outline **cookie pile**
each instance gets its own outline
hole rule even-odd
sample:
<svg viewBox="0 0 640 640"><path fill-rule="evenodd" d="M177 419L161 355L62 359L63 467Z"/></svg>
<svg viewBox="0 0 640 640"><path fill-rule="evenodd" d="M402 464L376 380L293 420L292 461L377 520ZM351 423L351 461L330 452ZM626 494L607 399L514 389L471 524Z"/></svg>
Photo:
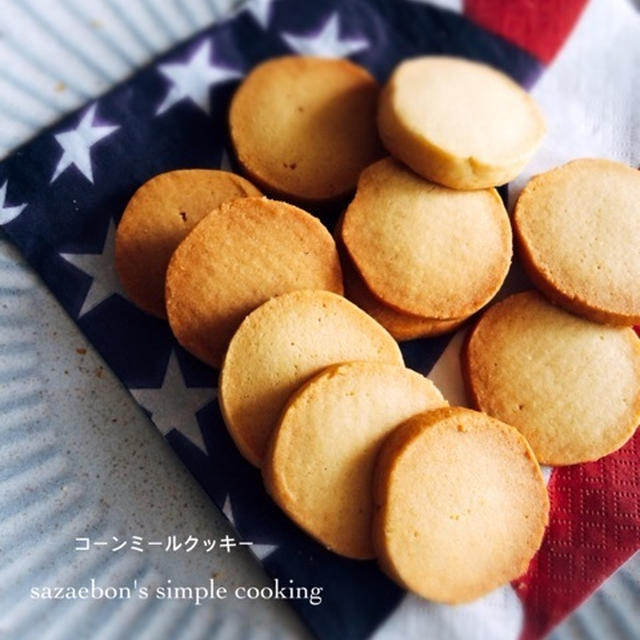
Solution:
<svg viewBox="0 0 640 640"><path fill-rule="evenodd" d="M142 185L131 198L118 225L115 246L115 260L117 272L128 296L141 309L160 318L166 318L165 291L166 272L171 257L178 245L202 218L224 202L241 197L262 195L260 191L244 178L224 171L200 169L186 169L159 174Z"/></svg>
<svg viewBox="0 0 640 640"><path fill-rule="evenodd" d="M326 367L338 362L353 361L381 362L402 367L404 363L398 344L377 322L342 296L327 291L303 290L284 294L271 299L246 317L231 340L219 377L219 398L221 410L230 434L245 458L258 467L262 466L269 439L289 398L303 383Z"/></svg>
<svg viewBox="0 0 640 640"><path fill-rule="evenodd" d="M636 287L640 273L640 255L636 246L640 235L640 172L620 163L601 159L579 159L532 178L520 195L514 208L513 223L522 265L539 292L532 291L512 296L487 311L471 332L461 358L469 393L476 407L517 427L527 438L540 462L553 465L568 465L596 460L622 447L633 434L640 419L640 342L631 325L640 323L640 293Z"/></svg>
<svg viewBox="0 0 640 640"><path fill-rule="evenodd" d="M347 208L337 233L345 277L345 294L379 320L399 341L431 336L452 331L489 302L503 284L512 258L512 235L508 215L495 188L516 176L535 150L546 130L542 115L530 96L508 77L485 64L443 56L425 56L402 62L394 71L381 91L377 115L378 132L387 151L393 155L369 167L360 175L355 198Z"/></svg>
<svg viewBox="0 0 640 640"><path fill-rule="evenodd" d="M452 331L490 303L502 285L512 260L512 224L495 187L516 176L536 148L545 129L541 115L530 97L505 75L478 63L436 55L401 63L382 90L367 71L348 61L286 56L259 64L240 84L229 110L230 138L245 178L221 171L183 170L157 176L137 190L122 218L116 238L116 265L127 294L144 310L167 318L179 342L199 359L220 369L218 400L228 431L245 459L261 469L267 492L298 525L326 547L353 559L375 558L397 583L437 602L466 602L522 574L542 541L550 505L538 461L561 465L609 453L630 437L640 412L640 350L632 329L599 326L554 307L536 293L520 294L488 309L469 336L464 355L465 376L478 411L449 406L431 380L405 367L397 342ZM605 283L635 278L637 251L610 264L617 238L602 222L583 223L583 234L592 238L575 259L583 266L570 278L571 262L558 257L576 225L563 213L577 202L582 213L604 207L587 185L589 171L575 179L560 174L534 180L521 197L515 212L516 234L534 281L555 300L607 320L640 317L634 296L602 291ZM331 206L345 210L332 234L307 208L325 211ZM608 190L612 194L632 179L625 171L610 169ZM558 184L585 182L584 197L558 196ZM639 196L635 185L628 199L616 194L616 204L632 209ZM554 208L560 215L539 215Z"/></svg>
<svg viewBox="0 0 640 640"><path fill-rule="evenodd" d="M393 158L387 157L366 168L360 176L355 197L347 208L336 232L347 278L345 284L346 295L358 303L400 340L429 336L451 331L486 304L499 290L510 266L512 251L512 235L508 216L502 201L495 189L456 190L425 180Z"/></svg>
<svg viewBox="0 0 640 640"><path fill-rule="evenodd" d="M520 263L538 291L514 296L486 311L469 334L461 359L468 392L475 407L516 427L527 437L539 462L565 466L595 460L620 448L631 437L640 419L640 342L630 325L640 323L640 254L636 248L640 233L640 172L619 163L600 159L579 159L533 178L518 197L512 220ZM378 117L379 134L387 150L418 174L437 185L422 197L425 201L446 187L475 195L515 177L535 150L545 130L543 119L531 97L501 73L479 63L444 57L422 57L399 64L380 94ZM420 334L408 330L406 316L399 327L397 312L409 312L434 321L448 321L455 327L456 312L444 305L461 301L463 280L480 297L479 277L490 273L488 257L494 257L499 243L478 228L463 230L449 246L449 260L441 256L434 262L449 274L444 291L438 291L438 270L432 266L422 272L424 257L411 251L410 237L418 237L431 258L443 247L433 243L446 237L430 215L412 228L405 225L410 207L402 198L389 195L395 180L389 175L372 189L366 175L372 168L362 173L355 199L346 212L339 234L349 259L343 259L346 289L400 339ZM361 196L370 215L360 229L348 229L349 215L356 211ZM418 307L415 297L405 295L409 287L424 303L433 291L440 307ZM496 288L475 306L457 314L461 320L481 307L496 293ZM439 333L439 324L426 324L423 335ZM396 278L394 292L384 278L387 274ZM359 244L371 247L372 259ZM487 244L473 246L478 237ZM454 232L462 226L451 221Z"/></svg>
<svg viewBox="0 0 640 640"><path fill-rule="evenodd" d="M191 231L174 252L167 269L165 291L168 321L177 339L185 348L208 364L219 368L232 335L248 313L273 296L296 289L325 289L342 294L342 278L335 245L328 231L317 218L291 204L260 197L237 199L224 203L206 217Z"/></svg>

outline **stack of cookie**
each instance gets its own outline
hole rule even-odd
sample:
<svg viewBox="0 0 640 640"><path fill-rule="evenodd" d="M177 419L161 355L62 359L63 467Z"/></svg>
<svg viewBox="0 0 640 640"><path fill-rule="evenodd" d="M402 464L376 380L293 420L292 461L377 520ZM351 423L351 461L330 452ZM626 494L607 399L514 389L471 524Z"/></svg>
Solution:
<svg viewBox="0 0 640 640"><path fill-rule="evenodd" d="M478 411L449 406L431 380L405 367L397 342L454 330L491 301L503 283L512 259L512 224L495 187L513 178L532 154L544 131L543 119L529 96L503 74L479 63L443 57L424 57L400 64L382 90L367 71L348 61L287 56L259 64L241 83L229 110L230 137L245 178L219 170L182 170L156 176L137 191L124 212L116 237L116 265L127 294L144 310L167 319L178 341L198 358L220 370L218 399L227 428L243 457L261 469L266 488L283 510L318 542L352 559L377 558L382 568L401 585L435 601L455 603L473 599L522 573L541 542L550 508L538 461L562 464L606 454L628 439L640 413L640 349L631 329L598 326L548 305L538 293L525 294L490 308L470 335L463 367ZM545 195L551 183L566 183L564 173L555 180L540 179L525 190L516 210L516 232L534 282L557 301L606 321L640 319L640 299L623 295L638 263L636 251L612 261L617 238L601 221L583 231L594 247L574 254L582 266L572 280L562 247L574 230L572 217L539 215L550 209L567 212L574 196ZM630 174L611 170L609 193L633 185L617 204L633 208L640 195ZM345 208L333 235L307 209ZM586 170L579 210L597 209ZM622 284L618 295L605 287L614 281ZM635 233L640 215L624 229Z"/></svg>
<svg viewBox="0 0 640 640"><path fill-rule="evenodd" d="M399 340L433 336L453 330L492 299L501 286L510 266L512 250L512 237L509 219L501 199L495 189L455 190L427 181L393 158L386 157L361 172L355 197L346 210L336 232L337 242L341 252L346 295L377 319Z"/></svg>
<svg viewBox="0 0 640 640"><path fill-rule="evenodd" d="M508 215L495 188L516 176L538 145L545 129L542 117L531 97L505 75L481 63L441 56L426 56L404 62L397 67L382 90L378 105L377 126L384 145L395 159L384 159L361 174L355 198L347 209L337 232L343 265L346 295L379 320L399 340L438 335L455 329L492 299L505 279L511 261L512 241Z"/></svg>
<svg viewBox="0 0 640 640"><path fill-rule="evenodd" d="M288 56L258 65L238 88L230 109L230 132L238 160L252 182L229 172L210 170L181 170L156 176L138 189L123 214L116 236L116 267L128 296L145 311L167 319L179 343L210 366L220 368L231 337L247 314L272 297L295 289L321 289L343 294L342 272L333 238L321 221L296 205L328 205L353 192L359 172L383 154L376 130L375 120L379 86L367 70L347 61ZM253 182L279 200L265 198Z"/></svg>
<svg viewBox="0 0 640 640"><path fill-rule="evenodd" d="M486 312L469 335L462 356L462 366L473 406L518 428L526 436L541 464L566 465L595 460L620 448L632 435L640 419L640 343L630 325L640 322L640 252L640 172L609 160L580 159L532 179L519 197L512 218L521 264L540 294L533 291L508 298ZM502 283L510 260L510 221L498 227L500 206L494 203L489 215L492 188L514 178L534 152L546 127L533 99L502 74L484 65L447 57L423 57L400 64L383 89L379 103L378 128L385 147L412 171L386 159L362 172L356 194L339 227L346 293L381 321L399 340L449 330L488 302Z"/></svg>
<svg viewBox="0 0 640 640"><path fill-rule="evenodd" d="M597 159L580 159L532 178L519 197L512 217L521 263L537 289L511 296L487 311L470 333L461 359L470 396L478 408L517 427L529 441L540 463L566 465L596 460L620 448L632 436L640 419L640 342L631 325L640 323L640 255L637 246L640 235L640 172L619 163Z"/></svg>
<svg viewBox="0 0 640 640"><path fill-rule="evenodd" d="M452 603L473 599L522 573L541 542L547 522L549 505L542 473L528 443L516 429L476 411L449 407L436 386L422 375L405 367L397 343L383 327L348 300L329 291L294 291L272 298L247 316L231 340L220 375L219 401L227 427L242 454L261 470L267 492L298 525L327 548L347 557L361 560L377 558L385 571L402 585L433 600Z"/></svg>

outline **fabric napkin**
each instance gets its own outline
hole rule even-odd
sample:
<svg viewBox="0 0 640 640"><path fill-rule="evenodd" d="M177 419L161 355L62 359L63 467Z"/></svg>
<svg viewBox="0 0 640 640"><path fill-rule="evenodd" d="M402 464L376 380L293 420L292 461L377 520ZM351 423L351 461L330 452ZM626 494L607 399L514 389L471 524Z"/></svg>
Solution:
<svg viewBox="0 0 640 640"><path fill-rule="evenodd" d="M238 455L226 432L215 400L215 373L178 347L166 324L137 310L122 292L113 267L114 228L128 200L138 186L158 172L187 167L233 168L225 124L228 101L240 77L265 58L290 53L350 58L370 69L381 82L403 58L428 53L459 55L493 64L533 91L550 122L547 142L532 164L509 188L511 200L531 173L580 155L608 156L637 166L640 162L640 121L633 111L640 85L640 18L626 2L573 0L541 2L488 0L446 1L434 5L408 0L329 0L255 0L218 24L186 41L110 92L72 114L0 163L0 224L118 377L156 424L176 452L258 556L268 572L282 583L323 587L322 605L294 599L291 603L319 638L412 637L483 638L538 638L550 630L640 545L640 441L637 436L619 452L595 463L554 470L549 483L552 505L551 523L542 548L525 576L475 603L456 608L435 605L406 594L382 575L374 563L343 559L316 544L285 518L264 493L259 474ZM402 347L408 365L434 378L452 403L465 402L457 362L460 335L407 343Z"/></svg>

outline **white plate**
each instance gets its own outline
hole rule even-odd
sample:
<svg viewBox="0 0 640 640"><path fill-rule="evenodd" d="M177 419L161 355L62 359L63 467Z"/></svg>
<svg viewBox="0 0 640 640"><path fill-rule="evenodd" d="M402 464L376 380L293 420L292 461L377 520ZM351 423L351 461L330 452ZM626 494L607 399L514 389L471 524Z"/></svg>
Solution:
<svg viewBox="0 0 640 640"><path fill-rule="evenodd" d="M98 585L159 584L204 585L214 573L226 586L269 583L261 568L247 552L122 553L96 548L88 552L74 551L77 536L103 542L139 535L148 539L175 536L221 537L232 531L139 408L104 365L45 288L3 240L0 251L0 636L8 638L224 638L306 637L306 632L287 607L267 600L244 604L234 599L197 607L188 601L156 602L149 600L44 600L31 598L31 587L85 585L93 578ZM3 0L0 32L0 158L69 111L97 96L163 51L228 12L237 0ZM551 635L556 640L572 638L639 638L640 555L635 557ZM397 637L393 627L383 637Z"/></svg>

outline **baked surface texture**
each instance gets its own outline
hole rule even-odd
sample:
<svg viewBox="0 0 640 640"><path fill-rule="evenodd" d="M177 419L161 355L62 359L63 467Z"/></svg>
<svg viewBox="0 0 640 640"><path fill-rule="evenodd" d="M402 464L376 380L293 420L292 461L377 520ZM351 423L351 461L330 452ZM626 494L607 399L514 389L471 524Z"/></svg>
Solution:
<svg viewBox="0 0 640 640"><path fill-rule="evenodd" d="M117 228L115 248L115 262L118 275L127 294L134 303L145 311L158 317L166 318L164 287L167 267L172 254L178 245L202 218L224 202L235 198L262 195L258 189L242 177L226 171L203 169L185 169L163 173L153 177L138 188L127 205Z"/></svg>
<svg viewBox="0 0 640 640"><path fill-rule="evenodd" d="M373 540L379 563L385 572L402 586L436 602L455 604L474 600L524 573L534 553L540 546L548 519L549 503L545 484L537 462L524 438L512 427L481 413L458 407L445 407L414 416L398 427L383 444L376 464L374 480L375 512L373 523Z"/></svg>
<svg viewBox="0 0 640 640"><path fill-rule="evenodd" d="M640 323L640 252L637 247L640 236L640 172L621 163L603 159L586 158L573 161L533 178L519 196L514 212L514 230L524 268L533 281L550 299L574 312L598 322L628 325Z"/></svg>
<svg viewBox="0 0 640 640"><path fill-rule="evenodd" d="M414 414L446 404L437 388L426 378L404 367L370 362L354 362L329 367L312 379L293 395L272 438L263 469L263 476L267 490L284 511L300 526L320 542L335 552L353 558L366 559L374 556L371 540L372 494L372 475L376 456L383 439L398 424Z"/></svg>
<svg viewBox="0 0 640 640"><path fill-rule="evenodd" d="M497 186L506 183L517 175L535 151L546 130L543 117L531 96L505 74L485 64L459 58L443 56L424 56L405 61L396 68L381 92L378 114L378 127L383 143L389 152L426 178L452 188L473 189Z"/></svg>
<svg viewBox="0 0 640 640"><path fill-rule="evenodd" d="M540 463L553 465L567 465L595 460L621 447L632 435L640 419L640 342L633 329L595 323L568 312L550 303L535 290L510 296L487 310L470 333L462 355L463 370L471 398L477 408L516 427L527 438Z"/></svg>
<svg viewBox="0 0 640 640"><path fill-rule="evenodd" d="M424 317L399 311L385 304L374 295L363 280L354 265L341 239L342 217L335 228L334 236L340 257L344 284L345 296L379 323L398 341L405 341L427 337L433 337L453 331L464 322L465 318L460 319L442 320Z"/></svg>
<svg viewBox="0 0 640 640"><path fill-rule="evenodd" d="M266 191L279 197L304 203L322 203L343 197L354 189L360 171L383 154L376 126L376 107L380 88L372 75L363 68L347 60L293 56L285 56L261 63L252 70L239 87L232 100L229 116L231 139L238 159L246 174Z"/></svg>
<svg viewBox="0 0 640 640"><path fill-rule="evenodd" d="M494 189L458 191L428 181L388 156L364 170L359 179L356 195L344 214L341 237L348 254L367 287L384 304L402 312L438 320L455 320L465 318L482 307L495 295L505 278L512 257L512 239L509 219L501 199Z"/></svg>
<svg viewBox="0 0 640 640"><path fill-rule="evenodd" d="M255 197L238 199L224 204L203 219L182 242L173 254L167 272L166 289L167 311L170 325L180 344L197 357L215 367L220 367L230 339L246 315L273 296L297 289L325 289L341 294L343 289L339 260L333 238L319 220L301 209L283 202Z"/></svg>
<svg viewBox="0 0 640 640"><path fill-rule="evenodd" d="M231 340L220 374L218 398L223 416L229 432L242 454L254 465L261 466L269 439L291 394L306 381L327 366L344 361L376 361L403 366L403 359L397 343L378 323L345 298L327 291L307 290L287 293L271 299L247 316Z"/></svg>
<svg viewBox="0 0 640 640"><path fill-rule="evenodd" d="M368 288L355 268L348 255L341 254L341 263L346 297L352 301L389 331L394 338L399 341L406 341L421 338L437 336L454 331L464 322L466 318L443 320L423 317L399 311L385 304L375 297Z"/></svg>

